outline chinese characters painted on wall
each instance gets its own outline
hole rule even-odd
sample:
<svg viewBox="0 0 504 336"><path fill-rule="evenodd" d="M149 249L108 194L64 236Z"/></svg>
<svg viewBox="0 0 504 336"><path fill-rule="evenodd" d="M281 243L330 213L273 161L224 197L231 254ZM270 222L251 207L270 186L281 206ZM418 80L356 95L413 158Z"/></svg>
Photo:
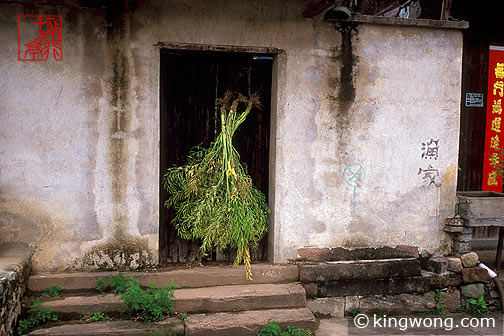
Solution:
<svg viewBox="0 0 504 336"><path fill-rule="evenodd" d="M439 143L439 139L435 140L431 138L429 142L422 143L422 148L421 148L423 152L421 156L422 158L427 159L432 159L437 160L438 156L438 152L439 148L438 143Z"/></svg>
<svg viewBox="0 0 504 336"><path fill-rule="evenodd" d="M62 61L62 17L57 15L18 15L18 61L46 61L51 58L57 61Z"/></svg>
<svg viewBox="0 0 504 336"><path fill-rule="evenodd" d="M440 178L439 169L434 168L432 165L427 165L429 166L425 169L419 168L418 175L422 174L422 179L425 185L431 185L431 184L439 188L441 184L439 180Z"/></svg>
<svg viewBox="0 0 504 336"><path fill-rule="evenodd" d="M433 185L436 187L441 187L439 169L435 168L430 164L425 168L420 167L418 171L417 175L421 175L423 183L428 186ZM422 146L421 148L422 152L421 157L422 159L437 160L439 156L439 139L430 138L429 141L422 142Z"/></svg>
<svg viewBox="0 0 504 336"><path fill-rule="evenodd" d="M502 192L502 176L499 176L498 169L500 162L499 152L501 151L502 123L502 104L504 93L504 47L494 46L490 46L489 57L488 91L486 121L483 173L482 190L489 191Z"/></svg>

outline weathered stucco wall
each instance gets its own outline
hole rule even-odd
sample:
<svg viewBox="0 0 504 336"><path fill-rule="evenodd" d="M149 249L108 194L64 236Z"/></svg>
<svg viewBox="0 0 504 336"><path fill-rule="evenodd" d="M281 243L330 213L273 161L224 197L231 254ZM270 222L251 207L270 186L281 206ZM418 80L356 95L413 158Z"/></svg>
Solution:
<svg viewBox="0 0 504 336"><path fill-rule="evenodd" d="M0 65L0 134L3 140L0 150L0 241L27 241L38 248L33 260L35 269L140 267L155 264L157 260L159 147L159 43L237 46L246 47L272 47L283 51L275 58L272 126L271 189L272 220L270 257L277 263L296 258L298 248L306 246L346 247L409 244L432 250L439 246L441 222L454 211L458 143L462 37L459 31L427 28L362 24L339 31L321 18L305 19L301 16L306 1L221 1L217 3L178 0L167 2L140 1L129 8L86 8L74 6L35 6L16 3L0 4L0 23L3 29ZM63 62L17 62L17 14L39 14L63 15ZM366 175L355 189L355 215L354 210L354 188L346 183L343 174L345 166L359 163ZM422 144L431 140L438 140L437 159L422 158ZM423 171L430 165L440 173L434 184L426 185Z"/></svg>
<svg viewBox="0 0 504 336"><path fill-rule="evenodd" d="M158 169L156 164L158 131L156 111L145 107L145 101L155 99L137 94L137 73L128 49L129 33L128 24L112 9L77 7L77 1L66 6L38 6L9 3L0 3L0 17L2 45L0 67L0 132L2 140L0 152L0 241L20 241L29 243L36 247L33 264L35 270L58 270L70 268L132 268L157 264L158 199L157 194ZM63 61L21 62L17 60L17 17L21 14L62 14L63 32Z"/></svg>
<svg viewBox="0 0 504 336"><path fill-rule="evenodd" d="M336 57L327 61L325 74L318 89L307 93L304 104L287 109L278 121L277 167L276 198L275 226L279 227L276 249L278 261L293 258L299 245L323 247L343 246L350 247L408 244L432 251L440 245L440 227L444 218L453 215L456 187L458 144L462 38L460 32L411 27L396 27L361 24L350 30L344 29ZM361 167L366 174L360 173L362 183L357 183L350 170L343 176L347 164L354 173ZM292 83L300 83L299 72L292 71ZM437 158L429 156L436 152L433 147L439 147ZM424 176L436 176L433 184ZM427 146L432 148L428 156L421 154L427 154ZM438 142L429 145L431 139Z"/></svg>

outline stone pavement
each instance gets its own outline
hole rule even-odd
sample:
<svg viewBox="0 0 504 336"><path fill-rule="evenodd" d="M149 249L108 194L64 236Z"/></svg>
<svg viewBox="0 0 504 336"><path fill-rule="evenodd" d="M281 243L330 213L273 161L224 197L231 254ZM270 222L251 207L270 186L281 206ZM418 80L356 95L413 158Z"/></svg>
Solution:
<svg viewBox="0 0 504 336"><path fill-rule="evenodd" d="M386 318L390 320L376 318L376 328L372 328L373 322L373 317L370 318L368 327L360 329L356 328L354 323L353 318L337 319L321 319L315 336L337 336L378 335L382 336L395 335L426 335L430 336L459 335L473 335L500 336L504 335L503 323L503 314L499 312L492 312L484 315L482 319L475 320L469 315L461 313L450 314L442 317L433 315L419 314L415 315L391 316ZM422 324L412 327L404 328L407 319L415 318ZM441 328L425 327L431 323L436 323ZM459 327L463 324L465 325L473 323L474 327ZM491 328L483 325L487 323L495 323L494 327L490 324ZM434 321L436 319L442 318L444 322L442 326L440 320ZM365 323L365 318L355 323ZM396 322L397 328L393 327ZM481 327L476 327L477 323Z"/></svg>

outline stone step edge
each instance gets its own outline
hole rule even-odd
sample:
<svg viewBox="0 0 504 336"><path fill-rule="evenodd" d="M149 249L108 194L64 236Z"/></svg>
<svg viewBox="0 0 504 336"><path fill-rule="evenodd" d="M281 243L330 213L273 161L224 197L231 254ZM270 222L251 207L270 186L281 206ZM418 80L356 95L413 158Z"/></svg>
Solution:
<svg viewBox="0 0 504 336"><path fill-rule="evenodd" d="M313 282L302 283L308 298L323 297L356 296L377 295L384 295L412 293L424 293L436 289L440 289L450 287L456 287L464 283L460 273L450 272L439 274L422 270L421 276L417 276L405 278L396 278L365 280L345 280Z"/></svg>
<svg viewBox="0 0 504 336"><path fill-rule="evenodd" d="M283 330L286 330L287 326L291 326L297 328L311 329L315 333L316 325L316 321L314 316L308 308L299 308L295 309L282 309L254 310L243 312L231 313L193 314L187 316L185 320L185 336L233 336L237 335L244 336L256 336L265 324L275 321L279 322Z"/></svg>
<svg viewBox="0 0 504 336"><path fill-rule="evenodd" d="M185 335L185 326L183 321L177 317L169 317L161 321L146 323L142 322L138 322L131 320L117 320L83 323L78 320L70 320L63 323L56 323L56 325L45 326L39 327L32 331L29 335L118 335L123 334L126 330L130 336L132 331L136 331L134 335L150 335L154 334L159 335L163 332L166 332L166 335L181 336Z"/></svg>
<svg viewBox="0 0 504 336"><path fill-rule="evenodd" d="M147 286L154 283L160 286L170 284L172 279L179 288L190 288L209 287L227 285L259 284L270 283L287 283L299 281L299 271L297 265L281 265L259 264L257 265L252 265L253 279L252 281L245 279L245 271L243 265L237 268L225 267L203 267L156 272L121 272L117 271L97 272L55 273L41 273L30 276L28 282L28 291L35 292L41 292L46 288L55 285L60 286L66 292L91 291L95 290L98 278L106 279L108 277L120 274L126 277L132 276L139 278L142 286Z"/></svg>
<svg viewBox="0 0 504 336"><path fill-rule="evenodd" d="M306 291L298 282L288 284L267 284L224 286L212 288L179 289L175 291L174 306L174 311L188 313L233 311L237 308L241 311L284 308L295 308L306 307ZM53 308L55 313L65 319L78 318L83 315L90 315L96 312L106 313L114 317L120 316L125 310L123 302L117 294L108 293L83 296L63 296L59 298L52 298L43 300L44 306Z"/></svg>
<svg viewBox="0 0 504 336"><path fill-rule="evenodd" d="M419 260L416 258L391 258L387 259L371 259L349 260L345 260L325 261L313 264L330 264L334 265L341 264L361 264L378 263L397 262L404 261L408 261Z"/></svg>
<svg viewBox="0 0 504 336"><path fill-rule="evenodd" d="M72 320L45 327L40 327L33 331L29 335L101 335L114 335L114 331L123 331L126 327L130 332L132 328L137 328L140 334L144 330L148 333L160 329L173 332L177 335L200 336L256 336L264 325L270 322L276 321L280 323L282 330L286 330L287 326L298 328L310 329L314 332L316 328L316 321L314 316L308 308L298 308L296 309L281 309L255 310L243 312L229 313L188 314L183 321L177 317L169 317L162 321L149 323L137 322L130 320L121 320L103 321L88 323L80 323L76 320Z"/></svg>
<svg viewBox="0 0 504 336"><path fill-rule="evenodd" d="M407 257L419 258L419 250L418 246L402 245L398 245L394 247L388 246L362 247L351 248L337 247L305 247L297 249L298 256L297 260L314 261L345 260L374 259L402 258Z"/></svg>
<svg viewBox="0 0 504 336"><path fill-rule="evenodd" d="M379 260L346 261L326 262L315 264L309 264L299 265L299 271L300 281L304 283L309 282L337 281L340 280L369 280L393 278L405 278L421 275L421 266L418 259L410 258L399 258L385 261Z"/></svg>

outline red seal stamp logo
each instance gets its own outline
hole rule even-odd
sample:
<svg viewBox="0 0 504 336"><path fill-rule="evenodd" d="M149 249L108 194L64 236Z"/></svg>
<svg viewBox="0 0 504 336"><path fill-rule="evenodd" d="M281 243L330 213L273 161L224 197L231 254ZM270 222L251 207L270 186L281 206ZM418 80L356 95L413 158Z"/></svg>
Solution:
<svg viewBox="0 0 504 336"><path fill-rule="evenodd" d="M62 61L63 56L62 51L62 17L58 15L18 15L18 61L47 61L50 57L57 61Z"/></svg>

